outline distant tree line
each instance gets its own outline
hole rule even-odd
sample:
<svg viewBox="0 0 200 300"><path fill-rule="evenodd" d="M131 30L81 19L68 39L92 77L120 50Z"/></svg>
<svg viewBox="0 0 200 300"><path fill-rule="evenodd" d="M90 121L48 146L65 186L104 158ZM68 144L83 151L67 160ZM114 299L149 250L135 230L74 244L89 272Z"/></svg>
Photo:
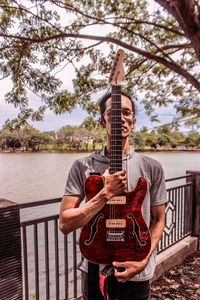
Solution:
<svg viewBox="0 0 200 300"><path fill-rule="evenodd" d="M100 149L106 142L106 135L105 130L97 126L87 126L87 122L85 122L79 126L72 126L68 125L57 131L42 132L29 125L17 130L11 131L7 128L2 129L0 132L0 149L3 151L14 151L16 150L25 151L90 151ZM184 149L195 148L200 149L200 134L196 132L192 132L186 135L176 130L171 130L169 126L163 126L149 132L147 127L144 127L138 131L132 131L130 138L130 144L133 145L135 149L143 150L150 149Z"/></svg>

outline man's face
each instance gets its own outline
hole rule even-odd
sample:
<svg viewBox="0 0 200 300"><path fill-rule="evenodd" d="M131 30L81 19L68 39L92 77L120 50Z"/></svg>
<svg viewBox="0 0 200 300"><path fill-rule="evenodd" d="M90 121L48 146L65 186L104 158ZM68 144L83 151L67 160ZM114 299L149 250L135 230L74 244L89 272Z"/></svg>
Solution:
<svg viewBox="0 0 200 300"><path fill-rule="evenodd" d="M129 136L130 135L136 121L136 120L132 114L129 115L130 116L125 115L126 112L130 112L132 113L132 104L129 98L123 95L121 95L121 106L122 112L121 116L122 124L122 138L125 138ZM104 115L105 122L103 127L105 127L107 132L107 135L110 136L111 128L111 118L110 114L111 110L111 98L109 98L106 102L106 109Z"/></svg>

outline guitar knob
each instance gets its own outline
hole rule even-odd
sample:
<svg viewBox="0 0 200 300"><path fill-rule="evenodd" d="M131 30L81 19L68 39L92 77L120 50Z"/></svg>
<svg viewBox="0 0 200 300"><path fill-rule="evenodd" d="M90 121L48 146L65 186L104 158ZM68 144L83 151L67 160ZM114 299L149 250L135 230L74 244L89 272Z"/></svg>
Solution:
<svg viewBox="0 0 200 300"><path fill-rule="evenodd" d="M132 238L133 240L134 236L133 232L129 232L128 235L131 240Z"/></svg>
<svg viewBox="0 0 200 300"><path fill-rule="evenodd" d="M136 245L136 250L138 251L142 249L142 246L139 244Z"/></svg>
<svg viewBox="0 0 200 300"><path fill-rule="evenodd" d="M142 235L145 241L146 239L147 241L148 236L146 232L143 232Z"/></svg>

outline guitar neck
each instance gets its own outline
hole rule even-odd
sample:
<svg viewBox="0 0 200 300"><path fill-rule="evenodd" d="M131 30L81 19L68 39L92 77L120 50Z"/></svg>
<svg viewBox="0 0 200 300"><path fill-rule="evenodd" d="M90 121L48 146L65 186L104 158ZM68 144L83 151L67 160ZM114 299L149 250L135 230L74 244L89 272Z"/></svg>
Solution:
<svg viewBox="0 0 200 300"><path fill-rule="evenodd" d="M111 104L111 131L110 144L111 142L110 149L110 174L112 174L118 171L122 171L122 138L121 117L121 86L119 85L112 85Z"/></svg>

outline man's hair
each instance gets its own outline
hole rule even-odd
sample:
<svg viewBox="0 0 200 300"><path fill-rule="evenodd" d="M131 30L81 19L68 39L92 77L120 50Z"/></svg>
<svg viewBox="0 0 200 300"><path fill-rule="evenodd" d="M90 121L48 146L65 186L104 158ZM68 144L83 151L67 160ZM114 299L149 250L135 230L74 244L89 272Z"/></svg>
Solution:
<svg viewBox="0 0 200 300"><path fill-rule="evenodd" d="M99 105L101 117L103 117L106 109L106 103L107 99L111 98L111 92L108 92L102 96L99 102ZM132 104L132 110L134 113L135 115L135 104L130 94L126 93L128 92L121 91L121 94L125 96L130 99L130 100Z"/></svg>

